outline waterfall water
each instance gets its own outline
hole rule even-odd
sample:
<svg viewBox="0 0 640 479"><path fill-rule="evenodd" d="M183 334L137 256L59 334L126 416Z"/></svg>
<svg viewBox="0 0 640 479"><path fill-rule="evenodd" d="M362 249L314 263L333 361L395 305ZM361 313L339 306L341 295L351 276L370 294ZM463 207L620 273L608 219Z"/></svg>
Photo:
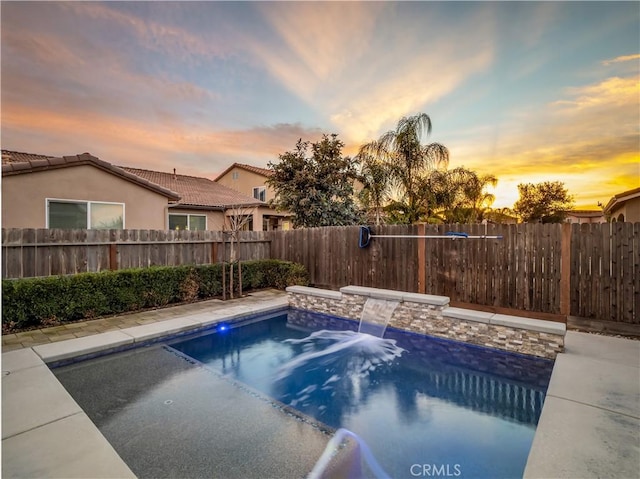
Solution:
<svg viewBox="0 0 640 479"><path fill-rule="evenodd" d="M399 303L396 301L392 301L381 299L371 298L367 298L362 311L358 332L368 334L382 338L384 334L389 321L392 315Z"/></svg>

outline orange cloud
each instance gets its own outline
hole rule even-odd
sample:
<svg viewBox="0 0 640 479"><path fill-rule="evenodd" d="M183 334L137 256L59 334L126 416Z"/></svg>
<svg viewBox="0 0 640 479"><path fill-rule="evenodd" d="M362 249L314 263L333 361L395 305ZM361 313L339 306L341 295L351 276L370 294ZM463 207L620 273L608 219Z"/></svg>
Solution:
<svg viewBox="0 0 640 479"><path fill-rule="evenodd" d="M317 140L321 135L320 130L304 128L300 125L282 124L266 127L258 127L246 130L207 130L200 128L185 128L178 123L164 122L160 124L106 117L87 112L81 115L64 115L54 112L35 108L15 106L8 110L3 109L2 118L3 130L7 131L13 142L11 148L24 149L19 145L22 140L26 143L35 135L42 139L41 143L52 149L34 152L43 154L62 155L81 153L87 151L111 163L153 169L170 169L179 163L186 174L198 174L219 172L233 162L239 161L265 165L269 161L276 161L279 154L292 149L299 138ZM60 138L69 138L69 132L73 132L73 141L60 142Z"/></svg>
<svg viewBox="0 0 640 479"><path fill-rule="evenodd" d="M384 4L344 3L327 3L320 5L312 3L278 4L260 4L265 18L278 33L292 56L299 60L298 64L289 64L290 68L288 72L298 76L298 65L302 66L301 70L309 72L313 75L307 83L317 87L319 82L326 82L334 79L348 69L351 62L365 54L369 47L371 38L374 32L376 17L384 9ZM287 65L280 63L275 70L279 72ZM289 76L285 72L283 80ZM297 87L305 89L304 84Z"/></svg>
<svg viewBox="0 0 640 479"><path fill-rule="evenodd" d="M388 19L396 15L396 5L383 3L317 3L269 4L263 8L264 14L281 40L280 44L249 41L248 46L276 78L292 92L330 120L347 143L361 143L377 137L385 129L392 127L403 116L416 113L428 103L436 101L451 92L472 75L487 68L493 59L495 28L491 8L464 18L444 32L441 20L436 17L403 18L403 33L400 37L391 28ZM430 43L425 46L424 31L432 32ZM456 38L456 42L449 41L452 36Z"/></svg>
<svg viewBox="0 0 640 479"><path fill-rule="evenodd" d="M615 58L603 61L603 65L608 65L616 63L626 62L628 61L639 60L640 58L640 54L633 54L631 55L627 55L615 57Z"/></svg>
<svg viewBox="0 0 640 479"><path fill-rule="evenodd" d="M550 103L546 109L520 113L510 124L501 125L497 140L490 149L479 150L480 137L489 133L487 128L477 130L465 141L451 145L454 162L484 172L498 174L500 179L496 192L496 206L512 206L517 184L522 182L563 181L575 198L578 206L595 208L598 202L605 202L616 193L640 186L640 136L638 132L638 100L640 93L638 76L624 78L613 77L594 84L566 90L569 98Z"/></svg>
<svg viewBox="0 0 640 479"><path fill-rule="evenodd" d="M562 100L554 103L562 108L560 113L574 114L576 109L581 110L604 105L609 109L613 106L626 106L638 102L638 94L640 91L640 77L630 78L624 78L615 77L608 78L597 84L579 88L575 88L569 89L569 93L578 97L573 100Z"/></svg>

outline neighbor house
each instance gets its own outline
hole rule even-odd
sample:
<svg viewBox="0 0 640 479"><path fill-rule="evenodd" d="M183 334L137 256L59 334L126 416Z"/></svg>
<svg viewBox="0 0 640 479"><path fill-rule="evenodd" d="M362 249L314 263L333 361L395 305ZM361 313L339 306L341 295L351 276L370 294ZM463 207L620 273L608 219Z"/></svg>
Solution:
<svg viewBox="0 0 640 479"><path fill-rule="evenodd" d="M264 202L238 192L206 178L154 171L113 165L87 153L61 158L2 150L2 226L10 228L151 229L164 230L168 229L219 230L229 227L229 216L246 216L245 229L263 230L263 212L270 210Z"/></svg>
<svg viewBox="0 0 640 479"><path fill-rule="evenodd" d="M272 187L266 184L266 180L273 174L271 170L250 165L238 163L234 163L217 176L214 181L220 184L257 199L268 203L271 200L275 198L275 193ZM286 230L291 228L291 214L287 212L278 212L274 209L270 209L262 212L262 217L264 225L262 229L269 230L277 230L282 229Z"/></svg>
<svg viewBox="0 0 640 479"><path fill-rule="evenodd" d="M602 210L579 210L575 209L568 212L564 222L581 224L588 223L605 223L606 219L604 214Z"/></svg>
<svg viewBox="0 0 640 479"><path fill-rule="evenodd" d="M612 197L604 208L604 213L612 222L616 221L623 222L640 222L640 187L623 192Z"/></svg>
<svg viewBox="0 0 640 479"><path fill-rule="evenodd" d="M180 199L180 195L174 191L148 181L87 153L72 156L54 157L2 150L2 226L6 228L68 228L91 229L122 228L145 229L166 229L168 209Z"/></svg>
<svg viewBox="0 0 640 479"><path fill-rule="evenodd" d="M176 172L170 173L127 167L120 167L132 174L168 189L176 191L181 197L177 203L170 206L168 213L168 229L213 230L221 230L229 227L229 217L234 215L246 217L244 229L252 231L260 231L264 229L263 218L269 214L270 210L264 201L246 195L206 178L176 174Z"/></svg>

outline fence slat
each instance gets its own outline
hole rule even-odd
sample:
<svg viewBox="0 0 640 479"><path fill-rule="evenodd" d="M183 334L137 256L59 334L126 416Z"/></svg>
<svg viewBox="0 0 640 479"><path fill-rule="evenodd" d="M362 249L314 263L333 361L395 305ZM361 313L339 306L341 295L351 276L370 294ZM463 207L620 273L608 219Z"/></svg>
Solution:
<svg viewBox="0 0 640 479"><path fill-rule="evenodd" d="M448 231L460 231L476 235L502 235L504 240L425 239L422 264L418 263L418 240L409 238L372 238L369 248L358 248L359 227L316 228L266 232L240 232L239 256L243 259L275 258L298 262L307 266L312 284L336 290L348 283L395 290L418 291L418 274L426 293L449 296L452 302L473 303L484 306L577 316L582 318L640 324L640 223L571 224L567 242L562 243L562 225L424 225L425 235L444 235ZM207 264L229 258L228 237L225 245L220 231L90 230L2 229L3 278L42 276L106 270L110 268L110 249L115 248L114 266L120 269L156 265ZM419 226L387 225L372 228L374 234L417 235ZM561 266L569 269L569 295L564 295L560 290ZM568 297L568 311L560 311L560 300ZM563 263L563 251L568 251L570 260Z"/></svg>

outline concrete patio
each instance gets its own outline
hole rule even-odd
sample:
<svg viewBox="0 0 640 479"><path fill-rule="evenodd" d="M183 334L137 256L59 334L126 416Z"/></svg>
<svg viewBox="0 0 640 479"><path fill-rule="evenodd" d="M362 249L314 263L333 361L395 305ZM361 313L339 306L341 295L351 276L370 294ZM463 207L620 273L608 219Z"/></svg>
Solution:
<svg viewBox="0 0 640 479"><path fill-rule="evenodd" d="M286 295L278 290L254 292L248 297L225 302L216 300L70 325L3 337L2 370L2 477L135 477L133 473L49 370L47 363L115 347L122 347L163 335L195 328L231 317L286 305ZM619 478L636 477L640 468L640 341L593 335L569 331L566 337L566 352L557 357L547 396L525 471L526 478ZM322 441L310 434L314 458ZM305 442L298 437L295 443Z"/></svg>
<svg viewBox="0 0 640 479"><path fill-rule="evenodd" d="M640 341L568 331L565 340L565 353L557 356L545 401L524 474L524 478L636 478L640 472Z"/></svg>

